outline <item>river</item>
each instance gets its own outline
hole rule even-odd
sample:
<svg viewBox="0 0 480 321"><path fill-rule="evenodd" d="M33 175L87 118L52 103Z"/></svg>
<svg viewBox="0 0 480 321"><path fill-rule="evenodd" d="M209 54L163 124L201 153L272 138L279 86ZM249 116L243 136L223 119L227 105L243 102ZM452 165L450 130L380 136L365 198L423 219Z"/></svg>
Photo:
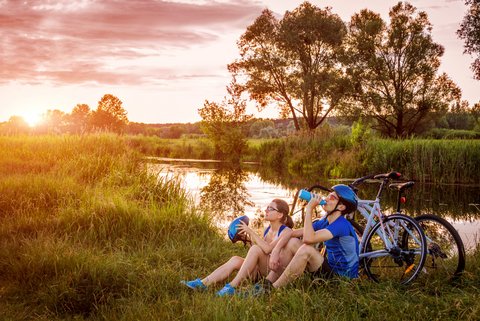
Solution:
<svg viewBox="0 0 480 321"><path fill-rule="evenodd" d="M296 190L318 184L329 187L336 184L352 182L349 180L330 180L326 178L303 178L293 177L287 173L275 173L267 170L255 164L245 164L240 167L229 167L214 161L149 158L148 164L149 170L161 176L176 177L193 198L196 204L209 210L215 215L220 226L226 226L230 220L237 216L244 214L249 216L255 224L259 226L263 225L262 217L266 206L275 198L281 198L292 204ZM480 186L450 185L433 185L416 183L414 187L406 192L406 201L404 208L406 213L413 216L425 213L434 213L447 219L459 232L467 250L472 249L480 242ZM393 211L396 201L396 192L386 189L382 199L382 209L387 213ZM359 197L363 199L374 199L379 186L377 183L370 183L360 186ZM301 220L301 216L296 207L294 219L298 224Z"/></svg>

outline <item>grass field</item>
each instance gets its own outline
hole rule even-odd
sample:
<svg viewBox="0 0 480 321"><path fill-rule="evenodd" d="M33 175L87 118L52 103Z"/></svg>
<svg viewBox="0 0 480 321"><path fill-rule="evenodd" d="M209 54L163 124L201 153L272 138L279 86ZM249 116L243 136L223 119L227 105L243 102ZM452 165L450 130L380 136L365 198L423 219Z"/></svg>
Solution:
<svg viewBox="0 0 480 321"><path fill-rule="evenodd" d="M215 292L221 285L202 293L193 293L183 287L178 281L204 275L233 255L245 255L244 246L231 244L213 224L209 214L196 209L188 196L175 179L160 180L152 173L148 173L138 146L132 146L131 139L112 135L86 136L0 137L0 320L298 320L361 320L434 320L476 320L480 314L480 250L469 253L466 272L459 284L451 284L444 280L425 281L421 279L409 287L399 287L392 284L376 284L366 280L349 281L339 280L313 282L306 276L290 287L259 298L215 298Z"/></svg>

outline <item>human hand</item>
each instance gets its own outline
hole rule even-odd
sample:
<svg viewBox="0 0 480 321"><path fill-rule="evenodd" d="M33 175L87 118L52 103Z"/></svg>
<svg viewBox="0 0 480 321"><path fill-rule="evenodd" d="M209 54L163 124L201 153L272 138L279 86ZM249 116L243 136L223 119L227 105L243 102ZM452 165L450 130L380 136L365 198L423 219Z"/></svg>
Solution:
<svg viewBox="0 0 480 321"><path fill-rule="evenodd" d="M250 235L252 232L251 228L243 221L240 221L240 224L237 225L237 228L240 233L242 233Z"/></svg>
<svg viewBox="0 0 480 321"><path fill-rule="evenodd" d="M269 268L274 271L278 271L278 270L280 266L280 256L278 251L272 251L269 261Z"/></svg>
<svg viewBox="0 0 480 321"><path fill-rule="evenodd" d="M311 211L312 210L317 206L319 205L322 199L321 199L320 195L313 193L311 193L312 196L306 207L306 209Z"/></svg>

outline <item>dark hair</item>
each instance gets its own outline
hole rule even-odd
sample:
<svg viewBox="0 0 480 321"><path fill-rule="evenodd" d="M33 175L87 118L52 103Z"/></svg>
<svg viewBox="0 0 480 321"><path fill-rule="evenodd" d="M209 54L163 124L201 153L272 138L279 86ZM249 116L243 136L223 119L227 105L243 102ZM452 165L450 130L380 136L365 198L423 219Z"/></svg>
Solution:
<svg viewBox="0 0 480 321"><path fill-rule="evenodd" d="M281 199L274 199L273 201L276 205L279 212L283 214L282 221L281 219L282 224L283 224L290 228L293 228L294 224L292 219L290 215L289 214L290 211L289 206L287 202Z"/></svg>

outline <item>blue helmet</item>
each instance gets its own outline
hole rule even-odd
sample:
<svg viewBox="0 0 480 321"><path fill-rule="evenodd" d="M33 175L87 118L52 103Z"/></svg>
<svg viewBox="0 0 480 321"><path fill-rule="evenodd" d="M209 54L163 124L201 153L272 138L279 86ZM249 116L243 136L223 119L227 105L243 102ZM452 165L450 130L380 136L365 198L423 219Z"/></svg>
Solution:
<svg viewBox="0 0 480 321"><path fill-rule="evenodd" d="M353 212L357 209L358 203L358 198L356 194L351 187L348 186L343 184L339 184L332 187L332 188L336 193L338 196L341 203L346 206L346 210L342 211L343 214L347 214Z"/></svg>
<svg viewBox="0 0 480 321"><path fill-rule="evenodd" d="M230 224L228 228L228 232L227 233L230 240L234 243L235 243L240 240L240 241L244 242L244 244L247 242L245 234L240 234L237 227L240 223L242 220L245 224L249 225L249 220L248 216L244 215L233 220Z"/></svg>

